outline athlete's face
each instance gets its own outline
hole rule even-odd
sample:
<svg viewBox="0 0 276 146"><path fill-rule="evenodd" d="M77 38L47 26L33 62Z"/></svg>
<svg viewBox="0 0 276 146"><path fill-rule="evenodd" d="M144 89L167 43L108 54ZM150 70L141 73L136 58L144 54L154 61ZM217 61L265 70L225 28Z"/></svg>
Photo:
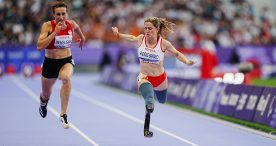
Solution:
<svg viewBox="0 0 276 146"><path fill-rule="evenodd" d="M67 12L65 7L57 7L59 8L55 8L54 15L56 22L56 23L61 22L65 22L67 16Z"/></svg>
<svg viewBox="0 0 276 146"><path fill-rule="evenodd" d="M150 38L153 37L157 37L157 28L155 27L154 26L151 22L145 22L144 25L144 30L146 37Z"/></svg>

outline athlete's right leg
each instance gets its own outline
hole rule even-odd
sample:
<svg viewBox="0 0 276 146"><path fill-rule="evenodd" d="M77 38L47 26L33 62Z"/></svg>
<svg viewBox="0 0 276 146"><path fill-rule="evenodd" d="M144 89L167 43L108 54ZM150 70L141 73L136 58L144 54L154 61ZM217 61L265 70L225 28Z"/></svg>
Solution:
<svg viewBox="0 0 276 146"><path fill-rule="evenodd" d="M153 112L154 108L154 92L153 87L147 80L143 79L138 79L138 82L139 90L141 93L145 101L146 111L145 115L144 128L144 136L147 137L151 137L153 136L153 132L149 130L150 126L150 114Z"/></svg>
<svg viewBox="0 0 276 146"><path fill-rule="evenodd" d="M152 113L154 109L154 93L153 86L148 82L144 82L139 86L139 90L143 97L145 101L145 105L147 113Z"/></svg>
<svg viewBox="0 0 276 146"><path fill-rule="evenodd" d="M41 117L45 118L47 114L47 105L51 95L53 86L56 80L55 78L53 79L48 79L42 76L41 78L41 82L42 90L40 94L40 103L39 112L41 116Z"/></svg>

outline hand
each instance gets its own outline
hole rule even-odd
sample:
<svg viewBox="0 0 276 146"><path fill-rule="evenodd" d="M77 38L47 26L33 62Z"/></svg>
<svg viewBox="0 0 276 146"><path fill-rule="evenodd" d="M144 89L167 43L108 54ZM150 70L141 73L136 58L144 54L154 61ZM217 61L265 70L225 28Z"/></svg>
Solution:
<svg viewBox="0 0 276 146"><path fill-rule="evenodd" d="M59 33L63 26L62 22L58 22L55 28L55 33L58 34Z"/></svg>
<svg viewBox="0 0 276 146"><path fill-rule="evenodd" d="M86 37L82 37L82 38L77 40L79 43L79 49L80 47L82 51L83 44L84 46L85 38Z"/></svg>
<svg viewBox="0 0 276 146"><path fill-rule="evenodd" d="M193 60L189 60L185 63L188 65L191 65L195 64L195 61Z"/></svg>
<svg viewBox="0 0 276 146"><path fill-rule="evenodd" d="M116 27L112 27L113 34L116 36L120 35L119 34L118 28Z"/></svg>

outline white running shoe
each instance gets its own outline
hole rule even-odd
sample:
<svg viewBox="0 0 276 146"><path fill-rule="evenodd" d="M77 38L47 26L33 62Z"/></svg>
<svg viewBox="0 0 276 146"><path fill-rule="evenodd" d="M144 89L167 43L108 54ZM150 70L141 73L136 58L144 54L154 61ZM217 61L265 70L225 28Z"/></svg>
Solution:
<svg viewBox="0 0 276 146"><path fill-rule="evenodd" d="M67 120L67 114L62 114L64 115L60 116L60 119L62 123L62 127L65 129L68 129L69 128L69 124Z"/></svg>

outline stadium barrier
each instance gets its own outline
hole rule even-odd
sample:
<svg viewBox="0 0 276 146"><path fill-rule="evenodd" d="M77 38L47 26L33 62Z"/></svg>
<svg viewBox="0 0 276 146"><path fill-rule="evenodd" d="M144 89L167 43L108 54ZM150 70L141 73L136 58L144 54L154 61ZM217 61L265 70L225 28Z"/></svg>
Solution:
<svg viewBox="0 0 276 146"><path fill-rule="evenodd" d="M0 64L1 74L10 74L19 73L23 71L23 67L27 64L30 64L31 66L35 66L34 71L35 69L36 73L40 73L41 71L41 66L44 59L44 57L45 51L37 51L36 46L34 45L27 46L23 46L17 45L19 46L7 45L3 45L1 46L0 47ZM119 57L122 52L126 53L127 51L124 50L135 50L133 49L129 49L129 48L118 45L108 44L110 45L102 46L102 48L92 47L94 46L85 45L82 50L76 45L72 45L71 49L73 58L76 65L86 65L97 66L102 63L101 62L103 58L104 53L106 52L110 58L111 62L112 63L116 63Z"/></svg>
<svg viewBox="0 0 276 146"><path fill-rule="evenodd" d="M41 71L41 64L44 58L44 52L41 52L37 51L35 46L29 46L21 47L23 46L18 47L2 46L0 48L0 64L2 64L4 69L4 73L11 74L18 73L26 69L33 72L34 73L40 73ZM31 67L31 69L28 69L28 67Z"/></svg>
<svg viewBox="0 0 276 146"><path fill-rule="evenodd" d="M164 64L166 68L170 68L182 70L185 69L185 73L181 71L173 70L174 76L183 77L188 77L186 76L189 72L189 79L193 75L195 75L191 78L198 78L198 77L206 79L216 76L220 75L221 71L224 73L226 71L233 70L233 66L224 64L229 64L233 63L236 54L241 62L251 61L257 65L261 68L262 72L254 72L255 76L259 76L266 77L272 76L276 74L275 63L276 65L276 46L250 46L237 46L233 48L229 48L217 47L216 55L212 54L207 51L203 49L198 48L190 49L185 49L179 48L178 50L183 53L189 58L197 60L197 64L192 67L187 67L179 62L173 57L166 55L166 58ZM108 58L112 64L116 64L120 58L123 54L127 54L127 61L138 62L135 46L127 46L124 44L106 44L99 46L92 45L88 43L81 50L76 44L72 45L72 54L76 65L89 65L98 66L103 63L104 59ZM20 46L2 45L0 48L0 60L1 68L3 65L5 69L4 72L7 73L14 73L22 71L21 67L23 63L34 63L37 67L39 72L39 68L44 58L44 51L38 52L35 45L25 46ZM220 72L215 75L211 73L214 72L214 68L217 68ZM219 65L223 64L222 67Z"/></svg>
<svg viewBox="0 0 276 146"><path fill-rule="evenodd" d="M169 80L168 93L168 100L171 101L191 106L195 108L204 110L204 111L228 116L248 121L255 122L267 125L276 128L276 88L253 86L241 84L237 85L233 84L229 84L218 82L214 80L200 79L187 79L168 76ZM102 82L109 85L126 90L131 92L138 93L136 78L138 74L138 72L129 71L123 70L111 65L112 66L106 66L102 72Z"/></svg>

